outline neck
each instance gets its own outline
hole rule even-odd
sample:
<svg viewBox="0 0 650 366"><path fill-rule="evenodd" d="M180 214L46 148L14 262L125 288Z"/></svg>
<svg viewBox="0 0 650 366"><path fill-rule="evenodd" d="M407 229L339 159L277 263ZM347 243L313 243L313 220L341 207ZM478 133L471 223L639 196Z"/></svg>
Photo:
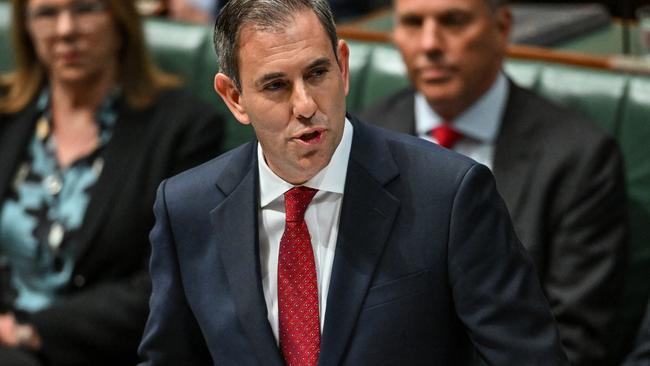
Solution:
<svg viewBox="0 0 650 366"><path fill-rule="evenodd" d="M56 78L50 78L51 107L55 111L65 110L69 111L76 110L95 110L115 85L113 72L107 72L89 82L85 80L77 82L68 82L59 80Z"/></svg>

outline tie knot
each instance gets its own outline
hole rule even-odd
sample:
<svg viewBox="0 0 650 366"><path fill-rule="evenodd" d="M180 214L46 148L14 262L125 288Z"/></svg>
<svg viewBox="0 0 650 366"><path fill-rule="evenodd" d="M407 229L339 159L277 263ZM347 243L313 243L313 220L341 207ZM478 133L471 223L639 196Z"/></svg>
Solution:
<svg viewBox="0 0 650 366"><path fill-rule="evenodd" d="M440 145L446 148L451 148L463 135L454 129L448 123L444 123L431 130L430 134L438 143Z"/></svg>
<svg viewBox="0 0 650 366"><path fill-rule="evenodd" d="M286 222L294 222L303 220L306 209L313 198L317 191L316 189L300 186L299 187L295 187L287 191L284 195L285 200Z"/></svg>

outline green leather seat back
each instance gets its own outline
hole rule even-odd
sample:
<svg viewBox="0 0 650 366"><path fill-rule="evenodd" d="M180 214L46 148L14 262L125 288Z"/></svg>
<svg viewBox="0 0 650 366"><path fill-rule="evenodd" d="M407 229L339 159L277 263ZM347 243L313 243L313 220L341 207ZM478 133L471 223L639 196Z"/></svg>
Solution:
<svg viewBox="0 0 650 366"><path fill-rule="evenodd" d="M10 22L11 14L10 4L5 2L0 2L0 73L11 70L13 66L13 55L10 50L12 49L11 42Z"/></svg>
<svg viewBox="0 0 650 366"><path fill-rule="evenodd" d="M367 73L367 67L374 48L373 44L366 43L362 42L352 41L348 43L350 50L349 66L350 70L350 89L346 100L348 110L357 111L362 102L362 95L366 81Z"/></svg>
<svg viewBox="0 0 650 366"><path fill-rule="evenodd" d="M623 74L597 70L549 64L545 66L541 74L537 90L546 97L572 109L580 111L598 123L610 133L615 134L620 117L622 102L625 98L628 76Z"/></svg>
<svg viewBox="0 0 650 366"><path fill-rule="evenodd" d="M165 70L176 74L182 77L187 83L192 83L196 70L202 66L202 61L199 52L206 42L207 32L206 28L187 24L167 21L156 19L152 19L144 22L144 28L146 40L150 50L155 60L159 66Z"/></svg>
<svg viewBox="0 0 650 366"><path fill-rule="evenodd" d="M374 48L369 58L363 85L360 90L359 103L353 111L359 111L385 97L409 85L409 79L405 76L406 72L404 64L398 51L389 45L377 44Z"/></svg>

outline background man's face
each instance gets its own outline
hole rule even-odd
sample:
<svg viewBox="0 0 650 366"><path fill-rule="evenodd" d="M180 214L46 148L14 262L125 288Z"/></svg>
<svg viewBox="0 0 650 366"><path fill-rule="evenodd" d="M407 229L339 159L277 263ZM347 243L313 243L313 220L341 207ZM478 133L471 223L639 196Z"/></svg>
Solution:
<svg viewBox="0 0 650 366"><path fill-rule="evenodd" d="M338 64L330 41L314 13L309 10L297 14L282 32L261 31L250 25L245 25L241 32L239 62L241 85L241 94L239 98L240 113L234 113L241 123L251 123L262 146L267 164L279 176L290 183L299 184L308 180L328 164L342 137L345 115L345 97L348 91L348 47L343 41L339 41L338 48L339 57Z"/></svg>
<svg viewBox="0 0 650 366"><path fill-rule="evenodd" d="M445 118L454 118L479 98L491 85L500 69L505 52L510 25L510 13L505 7L493 11L484 0L395 0L396 21L393 38L405 61L412 83L426 98L431 106Z"/></svg>

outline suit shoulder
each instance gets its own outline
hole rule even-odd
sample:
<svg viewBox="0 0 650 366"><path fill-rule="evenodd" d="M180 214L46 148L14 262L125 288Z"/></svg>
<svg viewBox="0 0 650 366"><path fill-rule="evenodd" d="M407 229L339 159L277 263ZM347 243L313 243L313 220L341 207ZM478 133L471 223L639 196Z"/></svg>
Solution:
<svg viewBox="0 0 650 366"><path fill-rule="evenodd" d="M525 105L526 113L532 116L537 116L536 121L541 124L540 128L540 132L545 131L544 133L560 140L569 138L573 139L578 138L591 140L598 139L610 139L609 135L597 122L580 112L559 104L533 91L519 87L515 87L512 92L516 94L517 102L514 104ZM510 108L518 108L515 106L510 106Z"/></svg>
<svg viewBox="0 0 650 366"><path fill-rule="evenodd" d="M253 149L254 142L249 142L240 146L199 165L184 171L168 179L166 183L166 189L170 194L183 196L187 195L194 197L207 189L212 190L222 175L227 174L233 174L236 169L244 169L252 163L247 159Z"/></svg>
<svg viewBox="0 0 650 366"><path fill-rule="evenodd" d="M601 159L606 156L615 157L620 160L621 153L615 138L596 122L579 112L558 104L532 91L517 87L513 91L514 95L508 109L519 109L511 114L512 118L508 118L504 123L514 124L519 123L528 124L528 134L533 137L538 145L545 147L541 151L550 159L561 162L567 166L574 166L580 162L585 163Z"/></svg>

